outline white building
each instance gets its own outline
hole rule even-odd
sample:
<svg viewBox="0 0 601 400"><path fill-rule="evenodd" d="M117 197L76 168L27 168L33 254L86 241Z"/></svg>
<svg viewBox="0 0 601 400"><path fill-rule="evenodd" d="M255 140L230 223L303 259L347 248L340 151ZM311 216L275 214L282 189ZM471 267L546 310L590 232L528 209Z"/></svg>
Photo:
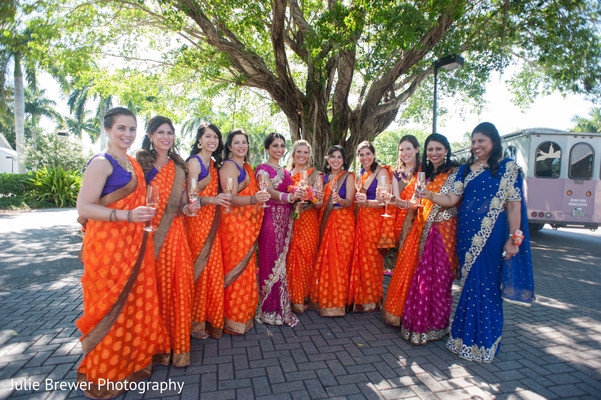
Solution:
<svg viewBox="0 0 601 400"><path fill-rule="evenodd" d="M10 145L4 135L0 133L0 173L18 173L17 153Z"/></svg>

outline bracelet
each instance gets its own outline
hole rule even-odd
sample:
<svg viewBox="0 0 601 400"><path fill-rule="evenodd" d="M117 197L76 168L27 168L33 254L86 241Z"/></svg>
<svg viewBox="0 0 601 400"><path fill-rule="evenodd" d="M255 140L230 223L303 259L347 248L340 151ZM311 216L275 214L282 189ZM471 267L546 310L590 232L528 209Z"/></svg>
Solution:
<svg viewBox="0 0 601 400"><path fill-rule="evenodd" d="M409 209L409 201L405 200L402 200L405 202L405 207L404 205L403 209Z"/></svg>
<svg viewBox="0 0 601 400"><path fill-rule="evenodd" d="M127 219L129 223L132 223L133 222L132 217L132 210L129 210L128 213Z"/></svg>
<svg viewBox="0 0 601 400"><path fill-rule="evenodd" d="M522 231L518 229L514 233L509 235L509 239L510 237L513 241L513 244L517 246L520 246L524 238L524 235Z"/></svg>
<svg viewBox="0 0 601 400"><path fill-rule="evenodd" d="M279 201L283 201L282 198L283 193L281 191L278 196Z"/></svg>
<svg viewBox="0 0 601 400"><path fill-rule="evenodd" d="M250 196L250 205L254 205L255 204L255 200L254 196Z"/></svg>
<svg viewBox="0 0 601 400"><path fill-rule="evenodd" d="M198 200L199 206L203 207L202 206L202 202L203 198L202 196L199 196Z"/></svg>

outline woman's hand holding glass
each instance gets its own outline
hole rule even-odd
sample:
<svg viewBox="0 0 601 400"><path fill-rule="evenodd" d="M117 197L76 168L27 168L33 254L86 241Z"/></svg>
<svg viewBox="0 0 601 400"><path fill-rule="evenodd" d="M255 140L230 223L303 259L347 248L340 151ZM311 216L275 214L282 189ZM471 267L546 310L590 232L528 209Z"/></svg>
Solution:
<svg viewBox="0 0 601 400"><path fill-rule="evenodd" d="M518 246L514 244L514 240L510 237L506 242L503 248L503 259L508 260L519 252L519 246Z"/></svg>
<svg viewBox="0 0 601 400"><path fill-rule="evenodd" d="M304 201L302 201L306 196L307 194L306 188L302 186L298 188L297 189L291 196L293 201L300 200L301 200L301 204L302 203L307 203Z"/></svg>
<svg viewBox="0 0 601 400"><path fill-rule="evenodd" d="M366 205L367 201L367 197L366 193L356 192L355 197L355 199L358 205Z"/></svg>
<svg viewBox="0 0 601 400"><path fill-rule="evenodd" d="M228 207L228 209L231 205L232 194L228 193L220 193L215 197L213 199L213 204L222 206L223 207Z"/></svg>

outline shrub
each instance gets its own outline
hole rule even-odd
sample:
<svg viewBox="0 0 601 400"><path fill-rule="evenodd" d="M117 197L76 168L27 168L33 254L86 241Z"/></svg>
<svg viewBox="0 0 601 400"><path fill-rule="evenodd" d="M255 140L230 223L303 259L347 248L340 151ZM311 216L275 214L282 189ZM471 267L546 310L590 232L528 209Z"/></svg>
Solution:
<svg viewBox="0 0 601 400"><path fill-rule="evenodd" d="M81 173L76 171L66 171L62 168L54 168L50 169L44 168L35 172L35 176L31 180L34 186L32 194L39 200L50 202L59 207L71 207L75 206L78 193L80 189L82 177Z"/></svg>
<svg viewBox="0 0 601 400"><path fill-rule="evenodd" d="M84 169L88 160L90 157L84 155L81 140L75 137L52 134L39 134L33 139L28 139L25 148L25 153L23 162L26 167L34 169L49 168L64 168L64 170L76 171L80 171Z"/></svg>
<svg viewBox="0 0 601 400"><path fill-rule="evenodd" d="M0 196L4 197L13 196L17 196L22 197L33 189L33 186L31 182L32 178L34 175L31 171L26 174L20 174L0 173Z"/></svg>

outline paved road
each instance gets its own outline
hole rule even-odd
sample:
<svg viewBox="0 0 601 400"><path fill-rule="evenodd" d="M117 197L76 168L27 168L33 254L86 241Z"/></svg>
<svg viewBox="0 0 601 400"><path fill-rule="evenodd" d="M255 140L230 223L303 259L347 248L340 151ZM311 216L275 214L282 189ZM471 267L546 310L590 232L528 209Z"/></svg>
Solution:
<svg viewBox="0 0 601 400"><path fill-rule="evenodd" d="M502 398L525 399L601 399L601 234L582 231L554 231L546 229L533 235L533 254L538 302L530 308L509 304L505 305L505 324L500 354L492 364L480 364L458 359L444 348L444 342L431 343L423 347L415 347L402 340L399 330L386 326L379 314L352 314L342 318L326 319L313 312L303 313L296 328L257 325L245 336L225 336L221 339L193 340L192 345L192 365L183 369L156 367L149 383L183 383L183 390L132 392L120 398L227 399L315 399L328 398L351 399L483 399ZM81 313L80 267L75 260L77 245L73 211L41 212L13 217L1 216L0 275L3 280L22 283L19 288L0 286L0 398L82 398L81 392L57 388L48 391L45 383L64 384L74 381L77 365L82 356L74 323ZM25 269L33 262L34 284L25 284L23 276L13 269L6 273L7 259ZM52 263L62 269L59 274L49 270L46 263ZM61 229L43 221L57 217ZM29 382L29 389L15 390L10 387ZM10 230L10 247L3 242ZM25 254L13 248L22 244ZM38 390L30 387L37 382L41 386ZM6 221L12 222L11 229L6 228Z"/></svg>

